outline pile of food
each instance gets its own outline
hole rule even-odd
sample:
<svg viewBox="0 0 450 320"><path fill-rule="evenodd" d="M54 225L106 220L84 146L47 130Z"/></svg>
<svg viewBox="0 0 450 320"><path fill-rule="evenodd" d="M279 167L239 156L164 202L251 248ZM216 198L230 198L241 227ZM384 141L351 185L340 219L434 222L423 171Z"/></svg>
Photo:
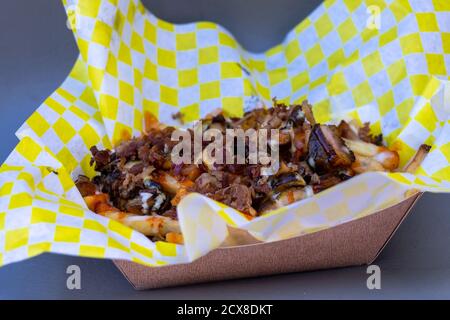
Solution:
<svg viewBox="0 0 450 320"><path fill-rule="evenodd" d="M219 112L202 119L203 131L213 128L223 132L227 129L276 129L279 133L279 171L269 176L261 174L262 164L218 164L203 160L200 164L174 164L171 158L172 149L179 141L172 141L171 137L176 128L154 122L142 136L125 141L114 150L99 150L94 145L91 149L92 155L91 163L99 174L92 179L82 176L75 183L91 211L118 221L146 235L155 241L160 240L176 243L183 243L177 217L176 207L183 197L192 192L197 192L236 209L246 215L249 219L311 196L363 172L374 171L398 171L399 156L396 151L382 145L382 135L372 135L368 122L359 127L355 122L342 121L337 125L316 123L310 106L306 100L300 105L287 105L275 102L273 108L257 109L247 113L241 118L228 118ZM415 172L431 147L423 144L418 153L402 171ZM208 143L204 142L202 147L206 148Z"/></svg>

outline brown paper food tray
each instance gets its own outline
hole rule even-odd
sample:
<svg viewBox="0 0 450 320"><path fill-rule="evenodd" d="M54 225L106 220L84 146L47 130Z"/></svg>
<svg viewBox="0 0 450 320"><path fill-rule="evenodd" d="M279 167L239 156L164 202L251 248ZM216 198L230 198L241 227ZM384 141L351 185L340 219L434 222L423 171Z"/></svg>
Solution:
<svg viewBox="0 0 450 320"><path fill-rule="evenodd" d="M219 248L191 263L159 267L148 267L127 261L115 260L115 264L134 287L139 290L191 284L196 283L296 272L369 264L374 261L422 194L418 193L393 206L363 218L321 231L285 240L268 243L262 243L251 237L247 232L239 230L232 230L230 238L226 242L226 246ZM233 246L236 241L247 245Z"/></svg>

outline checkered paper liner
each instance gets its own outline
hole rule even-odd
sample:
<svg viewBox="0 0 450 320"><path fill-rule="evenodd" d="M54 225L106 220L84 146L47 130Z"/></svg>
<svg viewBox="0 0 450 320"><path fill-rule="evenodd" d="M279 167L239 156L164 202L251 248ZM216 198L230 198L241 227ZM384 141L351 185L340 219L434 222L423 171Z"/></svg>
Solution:
<svg viewBox="0 0 450 320"><path fill-rule="evenodd" d="M0 266L48 251L79 256L129 260L153 266L190 262L219 246L227 235L227 225L248 230L256 238L266 241L275 241L321 230L365 216L401 201L411 189L436 192L450 192L450 85L447 74L450 69L450 2L446 0L326 1L287 35L283 43L263 53L256 54L244 50L226 29L209 22L175 25L156 18L138 0L65 0L64 4L81 54L68 78L31 116L17 132L20 142L0 169ZM432 145L432 150L415 175L399 173L365 173L309 198L250 221L233 209L197 194L188 195L177 208L185 245L155 242L121 224L90 212L72 181L81 173L92 177L95 173L89 164L89 148L94 145L111 148L123 139L140 134L151 114L165 123L177 125L170 115L180 111L188 122L195 120L220 107L227 115L240 116L247 110L262 105L270 106L273 97L288 103L297 103L306 98L312 103L318 122L332 122L342 118L370 121L375 132L382 132L388 144L399 150L402 167L423 142ZM369 28L366 21L379 18L379 28Z"/></svg>

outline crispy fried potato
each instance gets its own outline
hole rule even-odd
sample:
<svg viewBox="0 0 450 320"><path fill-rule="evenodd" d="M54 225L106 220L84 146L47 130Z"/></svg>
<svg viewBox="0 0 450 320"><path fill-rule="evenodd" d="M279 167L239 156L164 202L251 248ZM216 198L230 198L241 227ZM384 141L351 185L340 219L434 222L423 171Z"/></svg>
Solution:
<svg viewBox="0 0 450 320"><path fill-rule="evenodd" d="M109 198L107 194L99 194L85 197L84 199L90 210L98 214L119 222L131 228L148 236L164 238L168 232L181 233L178 222L172 218L161 216L144 216L123 212L109 204Z"/></svg>
<svg viewBox="0 0 450 320"><path fill-rule="evenodd" d="M199 177L202 172L198 167L198 166L194 164L184 166L181 170L181 174L191 181L195 181L195 179Z"/></svg>
<svg viewBox="0 0 450 320"><path fill-rule="evenodd" d="M373 171L386 171L382 164L370 157L366 157L358 154L355 154L355 163L354 161L351 167L351 169L356 173L361 173Z"/></svg>
<svg viewBox="0 0 450 320"><path fill-rule="evenodd" d="M316 124L316 120L315 119L312 111L312 107L308 102L306 99L302 104L302 110L305 115L306 118L311 125L312 126Z"/></svg>
<svg viewBox="0 0 450 320"><path fill-rule="evenodd" d="M405 166L404 171L410 173L415 173L420 166L423 161L428 154L431 148L431 146L424 144L422 144L419 148L417 152L408 164Z"/></svg>
<svg viewBox="0 0 450 320"><path fill-rule="evenodd" d="M173 195L177 193L179 189L183 188L187 188L193 185L193 182L187 179L181 181L169 174L164 172L161 172L155 180L162 186L163 190Z"/></svg>
<svg viewBox="0 0 450 320"><path fill-rule="evenodd" d="M119 212L120 210L112 206L107 203L106 203L101 202L96 205L95 210L96 213L101 214L105 212Z"/></svg>
<svg viewBox="0 0 450 320"><path fill-rule="evenodd" d="M184 240L182 234L178 233L170 232L166 234L165 240L170 243L180 244L184 244Z"/></svg>
<svg viewBox="0 0 450 320"><path fill-rule="evenodd" d="M397 169L398 168L400 159L398 153L395 151L390 150L386 148L383 149L386 149L382 151L373 157L373 159L382 164L383 167L388 171L393 171Z"/></svg>
<svg viewBox="0 0 450 320"><path fill-rule="evenodd" d="M392 171L398 168L399 162L399 156L397 152L386 147L382 146L378 146L374 144L362 141L358 141L346 139L344 139L345 143L350 150L355 154L356 160L352 167L357 173L369 171ZM382 168L373 162L375 161L382 166L383 170L378 170Z"/></svg>
<svg viewBox="0 0 450 320"><path fill-rule="evenodd" d="M379 152L381 152L380 148L384 148L376 145L357 140L352 140L346 139L344 138L345 143L350 150L351 150L356 154L367 157L372 157L376 156Z"/></svg>
<svg viewBox="0 0 450 320"><path fill-rule="evenodd" d="M107 204L109 200L109 198L108 194L102 193L98 194L84 197L84 199L87 205L90 210L96 212L96 206L102 203Z"/></svg>
<svg viewBox="0 0 450 320"><path fill-rule="evenodd" d="M171 201L171 203L173 206L177 206L183 197L184 198L188 193L189 195L189 191L185 188L180 188L177 192L174 197Z"/></svg>
<svg viewBox="0 0 450 320"><path fill-rule="evenodd" d="M117 221L147 236L165 238L166 234L171 232L174 233L181 233L178 221L168 217L160 216L144 216L132 214L121 212L106 212L101 215Z"/></svg>

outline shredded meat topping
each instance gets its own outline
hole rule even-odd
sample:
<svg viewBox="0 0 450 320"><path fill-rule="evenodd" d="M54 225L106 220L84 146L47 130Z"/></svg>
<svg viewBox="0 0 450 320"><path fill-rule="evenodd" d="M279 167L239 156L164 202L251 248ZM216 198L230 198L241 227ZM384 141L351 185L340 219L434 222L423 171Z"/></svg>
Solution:
<svg viewBox="0 0 450 320"><path fill-rule="evenodd" d="M115 150L100 150L95 146L91 147L92 158L91 163L99 174L91 180L81 175L76 183L83 197L101 193L107 194L110 203L118 210L139 215L154 215L176 219L176 206L184 196L192 192L197 192L236 209L250 216L255 216L302 199L333 186L361 172L395 167L395 152L382 146L382 135L372 135L368 122L360 127L352 123L341 121L338 126L315 123L311 105L306 101L301 104L288 106L275 101L273 108L255 110L245 113L242 118L227 118L220 111L203 118L203 130L214 128L223 133L228 129L277 129L279 133L280 166L278 171L271 176L262 176L262 164L220 164L209 162L205 159L199 162L176 164L172 162L171 153L178 141L170 140L175 128L156 123L141 136L121 143ZM367 153L364 148L383 153L383 158ZM346 144L349 140L359 150L353 150ZM231 152L224 147L220 152L225 156ZM210 142L203 141L202 149L206 148ZM193 140L194 129L188 129ZM391 163L381 163L386 159L390 159ZM194 140L186 142L194 145ZM246 156L249 151L246 144Z"/></svg>

